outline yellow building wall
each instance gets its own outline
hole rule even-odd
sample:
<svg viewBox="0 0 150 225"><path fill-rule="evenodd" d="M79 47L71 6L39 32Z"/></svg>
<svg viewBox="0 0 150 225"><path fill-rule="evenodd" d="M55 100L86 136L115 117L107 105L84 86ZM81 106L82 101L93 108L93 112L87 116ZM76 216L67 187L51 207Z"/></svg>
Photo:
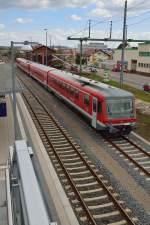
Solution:
<svg viewBox="0 0 150 225"><path fill-rule="evenodd" d="M131 65L131 61L133 60L137 60L138 58L138 49L125 49L125 61L129 62L128 63L128 70L131 70L132 69ZM121 61L121 56L122 50L120 49L116 49L114 54L113 58L115 62L116 65L117 63L117 61Z"/></svg>
<svg viewBox="0 0 150 225"><path fill-rule="evenodd" d="M139 53L138 56L137 71L140 72L149 73L150 75L150 55L148 56L139 56ZM150 44L146 44L142 43L144 44L139 44L139 52L149 52L150 54ZM143 67L141 67L141 62L143 65Z"/></svg>

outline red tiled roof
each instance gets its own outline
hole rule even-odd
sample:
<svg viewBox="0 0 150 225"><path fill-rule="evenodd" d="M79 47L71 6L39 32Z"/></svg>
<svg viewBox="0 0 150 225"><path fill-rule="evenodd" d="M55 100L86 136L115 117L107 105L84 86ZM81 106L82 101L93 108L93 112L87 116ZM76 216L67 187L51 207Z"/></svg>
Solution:
<svg viewBox="0 0 150 225"><path fill-rule="evenodd" d="M44 45L40 45L36 46L32 46L33 50L34 51L41 48L46 48L46 46ZM55 52L55 50L47 46L47 49L53 52Z"/></svg>

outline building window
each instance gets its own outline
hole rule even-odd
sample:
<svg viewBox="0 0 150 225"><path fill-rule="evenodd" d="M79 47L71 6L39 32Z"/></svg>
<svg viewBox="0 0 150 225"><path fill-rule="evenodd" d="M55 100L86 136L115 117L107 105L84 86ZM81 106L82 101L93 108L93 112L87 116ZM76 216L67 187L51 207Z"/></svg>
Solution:
<svg viewBox="0 0 150 225"><path fill-rule="evenodd" d="M139 68L140 67L140 63L138 63Z"/></svg>
<svg viewBox="0 0 150 225"><path fill-rule="evenodd" d="M150 57L150 52L139 52L139 56L144 57Z"/></svg>

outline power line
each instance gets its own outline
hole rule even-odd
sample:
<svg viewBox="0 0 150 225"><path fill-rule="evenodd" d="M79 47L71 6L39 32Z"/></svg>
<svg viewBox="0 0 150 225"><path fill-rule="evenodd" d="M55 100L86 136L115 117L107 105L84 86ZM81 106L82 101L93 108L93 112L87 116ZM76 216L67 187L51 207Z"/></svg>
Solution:
<svg viewBox="0 0 150 225"><path fill-rule="evenodd" d="M69 36L71 37L75 35L85 31L87 29L87 25L88 21L87 20L85 27L84 29L83 27L83 29L76 32Z"/></svg>
<svg viewBox="0 0 150 225"><path fill-rule="evenodd" d="M88 22L89 24L89 19L86 23L86 27L83 29L75 33L70 36L71 37L82 32L84 32L84 31L89 29L89 27L87 27ZM101 20L103 21L96 22L96 23L92 25L92 24L90 26L91 28L96 26L97 25L101 23L105 23L107 21L108 23L108 20ZM92 20L90 20L91 22L92 23Z"/></svg>
<svg viewBox="0 0 150 225"><path fill-rule="evenodd" d="M86 24L85 28L81 29L80 31L76 32L69 37L72 37L76 35L81 33L81 31L84 36L86 30L89 30L89 26L86 25L89 23L89 21L90 21L90 25L90 29L95 27L100 24L105 23L107 23L111 20L106 19L105 20L101 20L97 22L96 21L93 25L92 23L94 20L89 20L86 22ZM129 26L135 25L141 23L146 20L150 18L150 17L146 18L145 18L140 21L136 22L132 24L129 24ZM121 17L117 18L119 19L113 20L112 21L113 25L115 23L121 22L122 20L122 18ZM137 16L133 16L128 18L128 22L130 20L132 20L139 17L143 16L144 15L139 15ZM145 14L150 13L150 11L146 12L147 13ZM139 5L142 3L137 4ZM132 9L132 7L129 8Z"/></svg>
<svg viewBox="0 0 150 225"><path fill-rule="evenodd" d="M143 19L139 21L128 25L129 26L131 26L139 24L149 19L150 19L150 15L149 17Z"/></svg>

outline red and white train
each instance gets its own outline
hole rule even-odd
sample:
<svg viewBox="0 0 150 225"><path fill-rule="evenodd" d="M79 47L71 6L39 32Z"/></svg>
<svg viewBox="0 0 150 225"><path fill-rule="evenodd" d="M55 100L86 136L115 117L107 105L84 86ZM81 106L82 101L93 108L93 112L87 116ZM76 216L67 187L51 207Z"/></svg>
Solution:
<svg viewBox="0 0 150 225"><path fill-rule="evenodd" d="M36 79L51 91L61 98L66 102L76 109L88 119L91 123L92 127L98 130L104 130L110 132L110 133L119 131L117 132L124 134L130 133L131 129L135 127L136 121L135 107L134 100L134 96L130 93L126 91L92 80L70 73L46 66L33 62L20 58L19 57L16 61L19 68L20 68L30 76Z"/></svg>

